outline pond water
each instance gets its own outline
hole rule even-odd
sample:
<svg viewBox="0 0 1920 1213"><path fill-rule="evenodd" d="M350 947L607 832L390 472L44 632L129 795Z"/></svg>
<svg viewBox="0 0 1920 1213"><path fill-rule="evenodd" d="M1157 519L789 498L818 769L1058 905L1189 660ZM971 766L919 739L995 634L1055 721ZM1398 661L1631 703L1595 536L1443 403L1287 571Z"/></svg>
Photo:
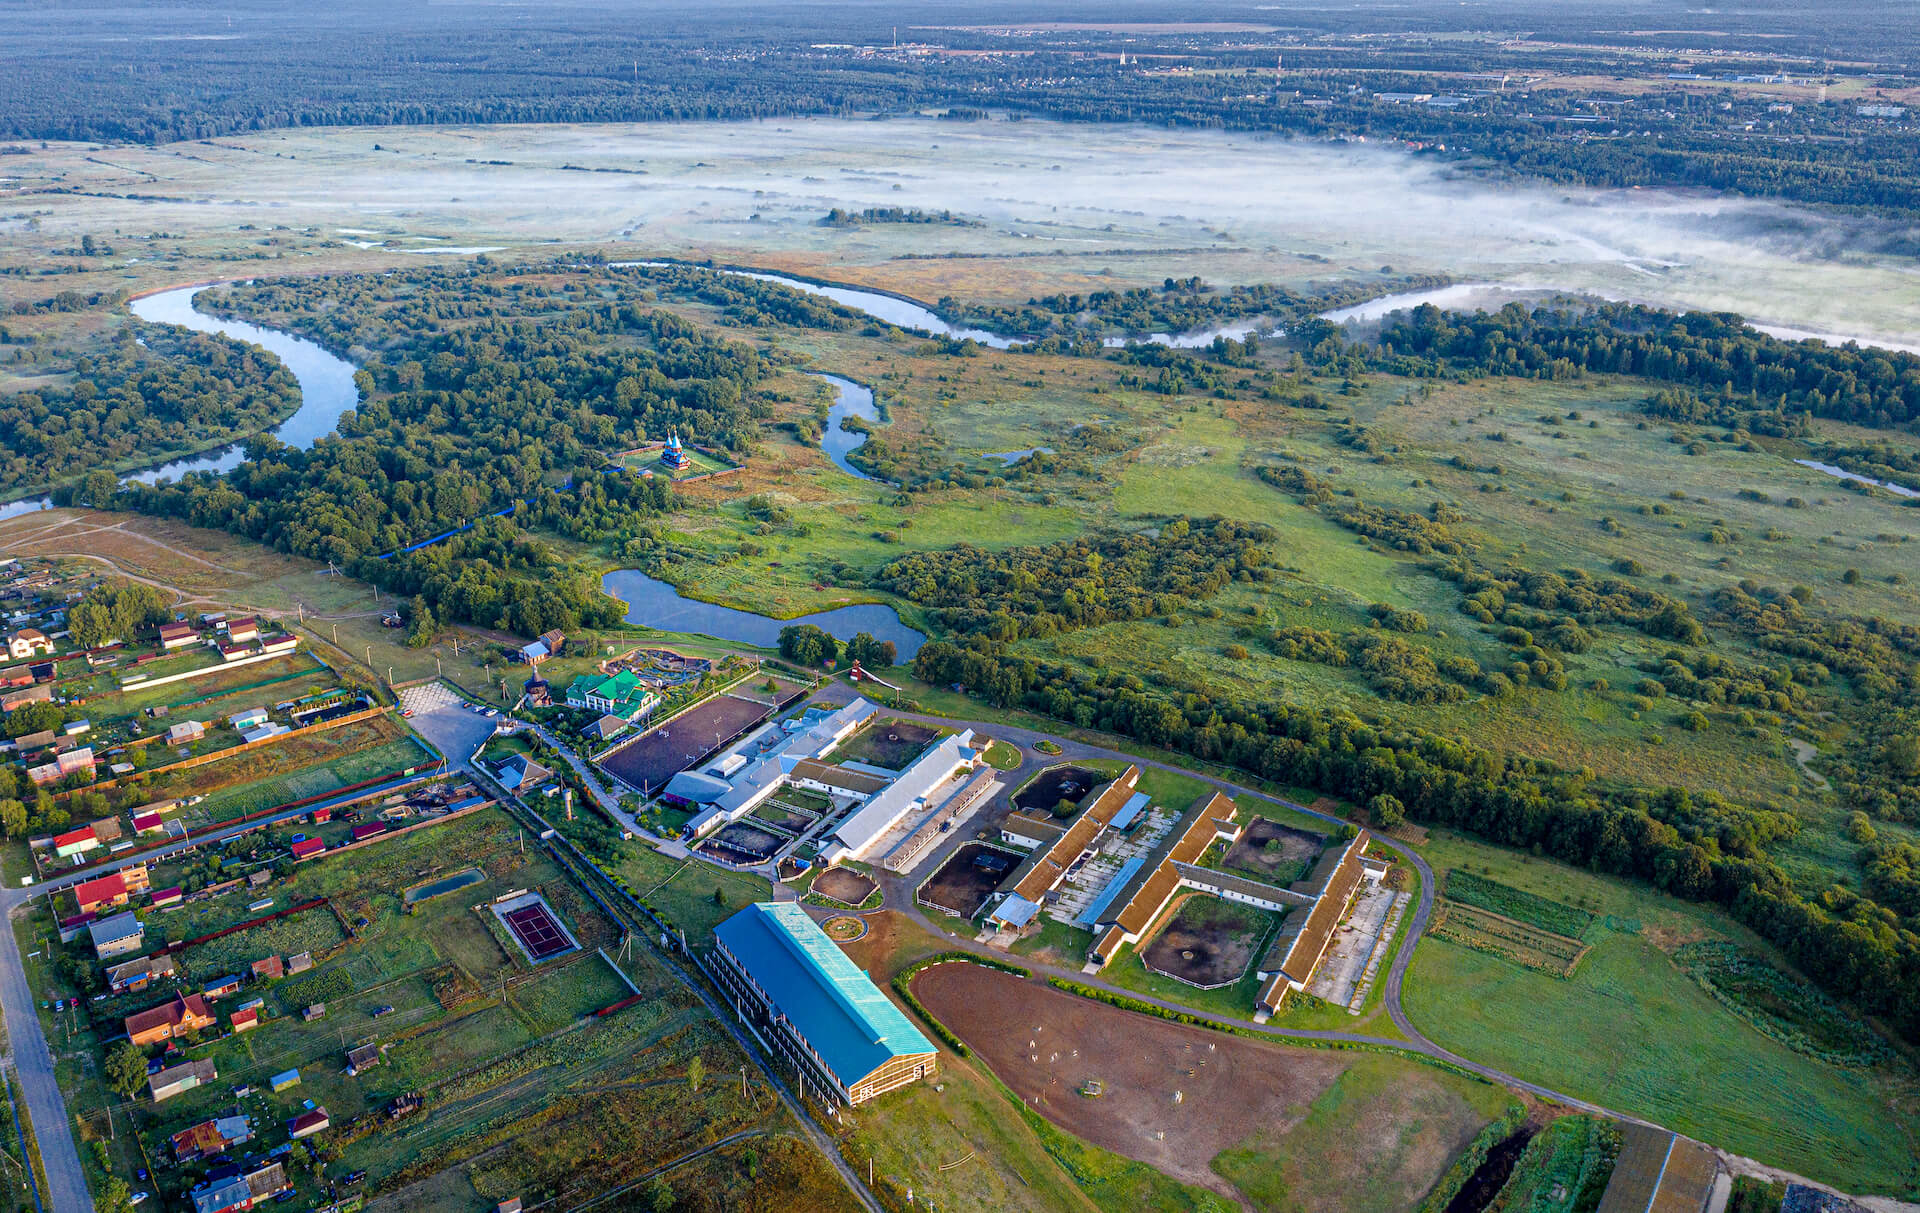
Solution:
<svg viewBox="0 0 1920 1213"><path fill-rule="evenodd" d="M284 332L234 320L216 318L195 310L192 300L205 286L188 286L134 299L129 307L135 317L149 322L178 325L198 332L220 334L267 349L296 377L301 393L301 406L270 433L284 445L305 450L337 427L340 416L359 403L353 365L312 342ZM150 484L196 472L222 473L236 467L245 458L244 441L211 450L174 459L123 474L122 481ZM0 504L0 520L50 507L50 498L44 496Z"/></svg>
<svg viewBox="0 0 1920 1213"><path fill-rule="evenodd" d="M1054 453L1054 448L1043 446L1037 446L1024 449L1011 451L983 453L980 458L1000 460L1004 465L1009 466L1028 456L1041 453L1050 454Z"/></svg>
<svg viewBox="0 0 1920 1213"><path fill-rule="evenodd" d="M602 577L602 590L627 605L626 622L666 631L692 632L727 641L770 647L777 645L780 629L795 624L814 624L844 642L860 632L895 643L897 660L903 663L913 658L927 638L924 634L902 622L893 607L881 604L851 605L791 619L780 619L683 597L673 586L636 570L617 570Z"/></svg>
<svg viewBox="0 0 1920 1213"><path fill-rule="evenodd" d="M1920 498L1920 490L1854 473L1833 465L1813 460L1800 459L1793 461L1798 465L1812 469L1837 478L1870 485L1884 489L1898 496L1912 498Z"/></svg>
<svg viewBox="0 0 1920 1213"><path fill-rule="evenodd" d="M877 480L854 466L846 459L849 454L867 441L868 433L843 428L843 421L849 417L859 418L871 424L878 424L878 416L872 391L864 386L839 376L825 373L811 373L813 377L825 381L836 390L836 402L829 407L826 429L821 441L822 449L837 466L850 475L867 480Z"/></svg>
<svg viewBox="0 0 1920 1213"><path fill-rule="evenodd" d="M485 880L484 873L473 867L432 882L407 889L403 895L403 902L409 906Z"/></svg>

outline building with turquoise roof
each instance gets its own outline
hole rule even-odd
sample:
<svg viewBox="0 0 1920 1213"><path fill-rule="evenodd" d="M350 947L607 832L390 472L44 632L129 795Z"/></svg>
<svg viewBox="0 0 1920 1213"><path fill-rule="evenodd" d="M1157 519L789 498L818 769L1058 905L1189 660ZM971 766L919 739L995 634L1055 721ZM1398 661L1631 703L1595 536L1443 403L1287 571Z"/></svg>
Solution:
<svg viewBox="0 0 1920 1213"><path fill-rule="evenodd" d="M761 903L748 906L716 927L716 976L738 1012L822 1096L854 1106L935 1073L937 1056L934 1046L834 943L797 903Z"/></svg>

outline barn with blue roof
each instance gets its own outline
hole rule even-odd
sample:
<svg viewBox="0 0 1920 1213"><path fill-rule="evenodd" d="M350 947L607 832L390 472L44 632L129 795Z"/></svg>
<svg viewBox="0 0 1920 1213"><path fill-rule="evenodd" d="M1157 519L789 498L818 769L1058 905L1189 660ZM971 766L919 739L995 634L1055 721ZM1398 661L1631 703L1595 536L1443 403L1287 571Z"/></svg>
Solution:
<svg viewBox="0 0 1920 1213"><path fill-rule="evenodd" d="M933 1045L836 945L799 905L763 903L748 906L715 928L717 975L739 1014L824 1093L853 1106L933 1074L938 1056Z"/></svg>

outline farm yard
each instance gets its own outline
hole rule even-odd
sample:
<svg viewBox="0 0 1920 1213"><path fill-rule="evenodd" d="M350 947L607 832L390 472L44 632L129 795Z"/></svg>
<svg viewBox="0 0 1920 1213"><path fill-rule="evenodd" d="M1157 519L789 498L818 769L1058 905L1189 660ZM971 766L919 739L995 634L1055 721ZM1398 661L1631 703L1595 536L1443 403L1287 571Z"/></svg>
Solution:
<svg viewBox="0 0 1920 1213"><path fill-rule="evenodd" d="M1214 989L1238 982L1247 972L1275 920L1273 912L1242 905L1208 894L1192 894L1181 899L1152 939L1138 953L1146 968L1202 989Z"/></svg>
<svg viewBox="0 0 1920 1213"><path fill-rule="evenodd" d="M1087 1141L1234 1200L1250 1200L1260 1207L1397 1211L1415 1206L1483 1125L1504 1112L1508 1097L1492 1086L1398 1059L1271 1045L1130 1013L979 966L949 963L925 970L913 980L913 993L970 1047L1019 1098L1055 1125Z"/></svg>
<svg viewBox="0 0 1920 1213"><path fill-rule="evenodd" d="M939 729L894 718L877 719L845 741L834 751L833 758L837 761L852 761L895 771L903 769L943 735Z"/></svg>
<svg viewBox="0 0 1920 1213"><path fill-rule="evenodd" d="M1020 861L1016 852L975 842L962 845L920 886L916 895L922 903L970 921Z"/></svg>

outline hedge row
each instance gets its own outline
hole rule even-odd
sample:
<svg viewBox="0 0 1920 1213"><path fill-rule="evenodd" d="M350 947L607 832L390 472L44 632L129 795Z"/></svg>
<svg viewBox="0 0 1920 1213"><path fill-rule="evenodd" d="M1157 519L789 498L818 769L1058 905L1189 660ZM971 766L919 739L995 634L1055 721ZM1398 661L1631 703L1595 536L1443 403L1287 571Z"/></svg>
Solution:
<svg viewBox="0 0 1920 1213"><path fill-rule="evenodd" d="M909 987L912 978L925 969L944 963L970 963L1005 972L1024 978L1032 976L1029 970L1016 964L957 950L948 950L923 958L894 977L891 984L902 1000L934 1033L936 1037L964 1059L971 1056L971 1050L918 1000Z"/></svg>

